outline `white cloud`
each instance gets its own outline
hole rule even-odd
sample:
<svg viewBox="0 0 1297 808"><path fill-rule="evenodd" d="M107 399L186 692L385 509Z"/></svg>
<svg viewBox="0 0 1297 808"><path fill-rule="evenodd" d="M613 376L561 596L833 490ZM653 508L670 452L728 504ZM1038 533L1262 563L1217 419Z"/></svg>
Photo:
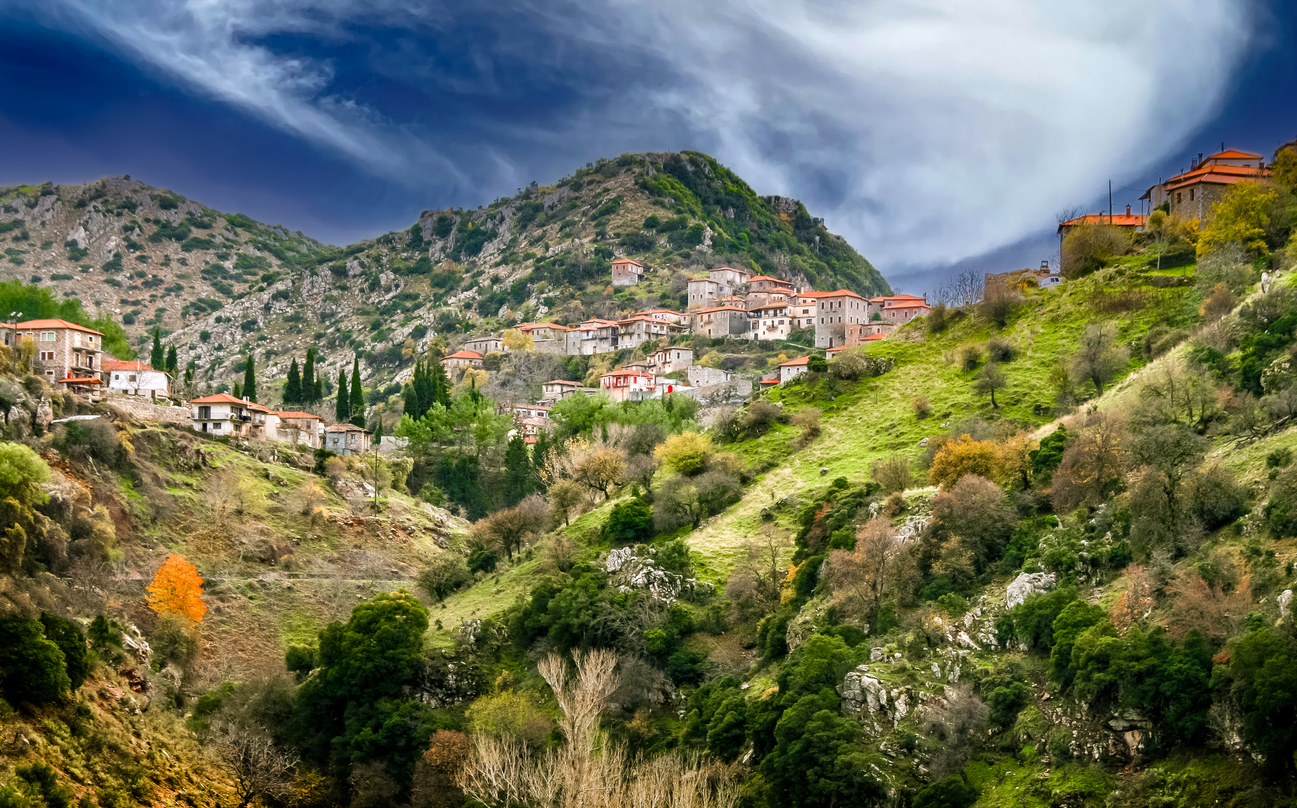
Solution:
<svg viewBox="0 0 1297 808"><path fill-rule="evenodd" d="M1054 211L1091 197L1104 182L1134 177L1175 151L1218 107L1252 31L1248 7L1226 0L1133 3L1123 0L1062 4L1030 0L707 0L586 0L515 0L473 9L451 3L418 7L394 0L100 0L61 0L72 18L169 75L390 177L479 187L484 201L552 168L554 160L584 150L587 159L653 143L653 132L635 131L637 119L651 127L683 120L692 138L763 192L798 196L883 269L950 262L996 249L1053 224ZM466 86L493 87L491 59L525 53L537 72L553 76L575 52L594 65L633 57L647 66L639 83L615 71L581 78L595 88L615 74L624 86L606 87L564 124L501 120L501 143L482 143L480 161L464 167L444 155L476 147L407 131L395 110L382 116L359 100L332 93L330 64L273 50L262 38L285 33L328 40L345 39L353 22L412 27L426 37L471 14L497 31L492 51L474 53L481 75ZM409 76L427 76L428 66L411 62ZM387 58L383 69L400 71L400 61ZM604 129L589 125L603 118L617 124Z"/></svg>

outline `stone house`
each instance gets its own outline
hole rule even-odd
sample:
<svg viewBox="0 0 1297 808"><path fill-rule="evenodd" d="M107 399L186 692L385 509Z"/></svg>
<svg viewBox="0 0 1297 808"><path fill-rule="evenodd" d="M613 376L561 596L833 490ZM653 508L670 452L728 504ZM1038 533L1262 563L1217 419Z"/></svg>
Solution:
<svg viewBox="0 0 1297 808"><path fill-rule="evenodd" d="M817 310L815 327L816 335L815 346L821 348L829 348L845 344L847 325L862 325L869 321L870 313L870 301L853 292L841 289L833 292L822 293L816 299Z"/></svg>
<svg viewBox="0 0 1297 808"><path fill-rule="evenodd" d="M542 401L560 401L572 395L582 388L578 382L563 380L553 380L542 384Z"/></svg>
<svg viewBox="0 0 1297 808"><path fill-rule="evenodd" d="M225 393L220 393L191 400L189 404L191 412L190 418L192 427L195 431L214 435L261 439L274 436L277 419L268 408Z"/></svg>
<svg viewBox="0 0 1297 808"><path fill-rule="evenodd" d="M460 350L443 358L442 365L448 370L465 367L477 368L481 368L483 363L483 355L475 351L469 350Z"/></svg>
<svg viewBox="0 0 1297 808"><path fill-rule="evenodd" d="M669 322L644 315L637 315L618 321L619 333L617 349L635 348L646 342L655 341L661 338L668 338L682 332L683 327Z"/></svg>
<svg viewBox="0 0 1297 808"><path fill-rule="evenodd" d="M642 263L629 258L620 258L611 262L611 278L613 287L625 287L637 285L643 278L645 267Z"/></svg>
<svg viewBox="0 0 1297 808"><path fill-rule="evenodd" d="M367 429L348 423L341 423L325 427L324 434L324 448L341 456L359 456L369 451L371 447L372 433Z"/></svg>
<svg viewBox="0 0 1297 808"><path fill-rule="evenodd" d="M710 278L736 289L746 285L753 276L753 272L747 269L732 267L726 265L709 270Z"/></svg>
<svg viewBox="0 0 1297 808"><path fill-rule="evenodd" d="M627 369L623 368L601 375L600 380L601 387L613 402L618 402L632 400L640 400L651 397L656 389L656 380L655 375L647 371Z"/></svg>
<svg viewBox="0 0 1297 808"><path fill-rule="evenodd" d="M102 370L109 391L120 394L146 397L152 400L169 397L169 376L164 372L153 369L148 365L137 360L123 361L104 357Z"/></svg>
<svg viewBox="0 0 1297 808"><path fill-rule="evenodd" d="M550 323L524 323L514 326L517 330L532 337L533 341L533 348L536 352L565 355L569 353L568 346L568 334L573 330L566 326Z"/></svg>
<svg viewBox="0 0 1297 808"><path fill-rule="evenodd" d="M635 316L646 316L673 324L685 326L688 322L688 315L670 309L658 308L637 312Z"/></svg>
<svg viewBox="0 0 1297 808"><path fill-rule="evenodd" d="M33 370L38 375L43 375L50 383L65 378L98 377L102 370L103 354L103 333L84 326L60 319L37 319L16 323L6 328L14 344L27 338L35 343L36 355Z"/></svg>
<svg viewBox="0 0 1297 808"><path fill-rule="evenodd" d="M728 306L701 309L691 312L691 330L693 334L716 338L740 337L745 339L749 329L749 316L746 309Z"/></svg>
<svg viewBox="0 0 1297 808"><path fill-rule="evenodd" d="M818 314L817 300L824 293L813 291L804 291L796 294L789 302L789 313L793 323L793 330L811 328L815 326Z"/></svg>
<svg viewBox="0 0 1297 808"><path fill-rule="evenodd" d="M721 369L698 365L691 365L688 369L688 380L690 385L697 387L702 387L729 382L734 377L731 373Z"/></svg>
<svg viewBox="0 0 1297 808"><path fill-rule="evenodd" d="M493 336L485 336L466 340L463 344L463 349L467 351L471 351L484 356L489 353L496 352L500 352L505 351L502 338Z"/></svg>
<svg viewBox="0 0 1297 808"><path fill-rule="evenodd" d="M915 317L927 315L932 310L925 297L909 295L895 295L891 296L871 298L870 302L885 321L897 324L902 324L909 321Z"/></svg>
<svg viewBox="0 0 1297 808"><path fill-rule="evenodd" d="M748 284L748 292L781 292L787 295L795 294L796 290L793 283L768 276L758 275L749 279Z"/></svg>
<svg viewBox="0 0 1297 808"><path fill-rule="evenodd" d="M617 321L598 319L593 319L582 323L573 333L577 335L579 348L575 353L581 355L593 355L615 351L619 349L621 330Z"/></svg>
<svg viewBox="0 0 1297 808"><path fill-rule="evenodd" d="M274 438L279 441L315 449L322 448L324 434L324 423L321 417L310 413L298 411L278 411L273 413L277 419Z"/></svg>
<svg viewBox="0 0 1297 808"><path fill-rule="evenodd" d="M1169 206L1170 214L1184 220L1198 219L1201 224L1206 224L1211 217L1211 205L1219 201L1229 187L1240 182L1255 182L1269 179L1270 173L1261 155L1228 148L1204 158L1201 153L1191 162L1191 169L1147 190L1140 200L1147 200L1150 210L1165 203Z"/></svg>
<svg viewBox="0 0 1297 808"><path fill-rule="evenodd" d="M690 309L709 306L719 298L733 295L734 289L730 285L711 278L693 278L688 281L688 305Z"/></svg>
<svg viewBox="0 0 1297 808"><path fill-rule="evenodd" d="M657 374L665 374L689 368L693 365L693 352L690 348L675 346L662 348L650 354L648 358L652 365L653 371Z"/></svg>
<svg viewBox="0 0 1297 808"><path fill-rule="evenodd" d="M538 404L521 404L509 406L509 411L513 413L516 418L522 418L539 419L548 422L550 407Z"/></svg>

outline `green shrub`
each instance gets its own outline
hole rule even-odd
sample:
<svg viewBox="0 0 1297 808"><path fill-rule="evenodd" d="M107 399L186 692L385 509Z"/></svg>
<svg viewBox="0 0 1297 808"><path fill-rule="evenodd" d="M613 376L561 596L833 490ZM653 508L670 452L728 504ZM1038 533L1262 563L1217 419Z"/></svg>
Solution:
<svg viewBox="0 0 1297 808"><path fill-rule="evenodd" d="M90 672L90 658L85 636L77 624L69 620L45 613L39 618L47 638L58 646L64 656L66 672L69 680L69 689L76 690L80 688Z"/></svg>
<svg viewBox="0 0 1297 808"><path fill-rule="evenodd" d="M604 530L605 537L616 543L638 543L650 540L655 534L653 510L649 504L637 497L617 503L612 508Z"/></svg>
<svg viewBox="0 0 1297 808"><path fill-rule="evenodd" d="M39 621L16 614L0 617L0 693L11 703L27 702L38 706L58 701L71 687L64 656L56 643L47 638Z"/></svg>

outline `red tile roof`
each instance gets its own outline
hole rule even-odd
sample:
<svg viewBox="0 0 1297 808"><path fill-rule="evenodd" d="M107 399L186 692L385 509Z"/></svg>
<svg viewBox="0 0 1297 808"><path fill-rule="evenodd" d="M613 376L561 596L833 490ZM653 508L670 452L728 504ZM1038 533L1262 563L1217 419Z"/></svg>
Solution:
<svg viewBox="0 0 1297 808"><path fill-rule="evenodd" d="M618 369L601 375L600 379L604 378L620 376L642 376L655 377L654 373L648 371L625 369Z"/></svg>
<svg viewBox="0 0 1297 808"><path fill-rule="evenodd" d="M558 385L565 386L580 387L580 383L566 380L552 380L544 383L546 385Z"/></svg>
<svg viewBox="0 0 1297 808"><path fill-rule="evenodd" d="M1121 227L1142 227L1146 224L1148 216L1140 214L1115 214L1110 216L1106 214L1087 214L1061 223L1058 229L1083 225L1109 224Z"/></svg>
<svg viewBox="0 0 1297 808"><path fill-rule="evenodd" d="M1203 162L1215 160L1246 160L1257 161L1262 159L1262 155L1250 153L1232 149L1229 149L1206 157Z"/></svg>
<svg viewBox="0 0 1297 808"><path fill-rule="evenodd" d="M97 331L81 325L60 319L37 319L35 320L20 322L15 324L16 328L20 330L35 329L56 329L63 328L76 330L95 335L103 336L102 332Z"/></svg>
<svg viewBox="0 0 1297 808"><path fill-rule="evenodd" d="M102 370L112 372L110 371L130 370L139 372L142 371L153 371L154 369L147 364L137 360L127 361L118 360L110 358L105 358L102 363Z"/></svg>
<svg viewBox="0 0 1297 808"><path fill-rule="evenodd" d="M273 413L282 419L295 420L308 419L323 420L320 416L310 413L298 411L278 411Z"/></svg>
<svg viewBox="0 0 1297 808"><path fill-rule="evenodd" d="M512 328L525 332L533 330L546 328L567 331L573 330L570 327L553 323L535 322L521 323L513 326Z"/></svg>
<svg viewBox="0 0 1297 808"><path fill-rule="evenodd" d="M219 393L191 400L189 404L232 404L245 405L249 403L242 399L226 393Z"/></svg>
<svg viewBox="0 0 1297 808"><path fill-rule="evenodd" d="M746 314L748 310L731 306L721 306L719 307L715 307L696 310L690 313L693 314L711 313L723 311L732 311Z"/></svg>
<svg viewBox="0 0 1297 808"><path fill-rule="evenodd" d="M57 381L61 384L81 384L85 385L98 384L103 384L102 380L97 377L70 377L70 376Z"/></svg>
<svg viewBox="0 0 1297 808"><path fill-rule="evenodd" d="M777 385L780 383L778 379L762 379L758 384L765 385Z"/></svg>
<svg viewBox="0 0 1297 808"><path fill-rule="evenodd" d="M475 351L467 350L461 350L449 355L444 358L447 359L462 359L479 360L483 359L483 355Z"/></svg>
<svg viewBox="0 0 1297 808"><path fill-rule="evenodd" d="M627 258L618 258L610 263L614 265L621 264L629 264L644 268L645 265L633 259Z"/></svg>
<svg viewBox="0 0 1297 808"><path fill-rule="evenodd" d="M778 367L792 367L796 366L807 365L809 361L809 356L804 356L797 359L791 360L780 364Z"/></svg>
<svg viewBox="0 0 1297 808"><path fill-rule="evenodd" d="M843 297L852 297L862 300L866 300L863 296L851 291L843 289L829 292L818 293L817 297L820 298Z"/></svg>
<svg viewBox="0 0 1297 808"><path fill-rule="evenodd" d="M791 287L794 285L790 282L768 276L758 275L749 279L748 283L751 284L761 281L770 281L775 283Z"/></svg>

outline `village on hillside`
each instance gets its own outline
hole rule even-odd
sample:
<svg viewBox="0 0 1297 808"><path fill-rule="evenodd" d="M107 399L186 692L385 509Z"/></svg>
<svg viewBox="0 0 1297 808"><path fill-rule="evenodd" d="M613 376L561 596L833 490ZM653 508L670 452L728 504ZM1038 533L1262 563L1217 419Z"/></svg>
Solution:
<svg viewBox="0 0 1297 808"><path fill-rule="evenodd" d="M667 395L683 395L707 401L709 395L739 401L758 391L789 382L814 367L812 356L828 362L843 352L884 339L906 323L929 314L936 303L923 296L901 294L868 298L846 289L816 290L724 263L687 280L687 311L651 307L620 319L592 318L571 326L553 322L520 322L498 334L471 336L439 361L454 382L468 370L483 370L493 356L522 350L564 356L593 356L640 348L643 357L600 374L597 388L558 378L542 383L536 402L501 405L514 416L516 430L531 444L549 425L550 406L575 394L605 395L613 402L659 399ZM75 394L95 400L178 404L174 375L144 362L116 360L104 352L102 332L58 318L0 323L5 346L31 340L31 371ZM187 401L187 420L195 431L218 437L278 441L342 455L359 455L379 446L372 431L354 422L329 423L319 414L297 410L275 410L240 395L218 392ZM1232 184L1269 179L1270 171L1261 155L1222 147L1218 153L1194 158L1188 170L1154 186L1141 197L1145 212L1101 212L1071 217L1057 225L1060 242L1079 227L1102 225L1139 233L1149 225L1154 211L1201 226L1211 218L1212 207ZM744 374L694 362L693 337L792 344L794 332L813 337L815 352L784 361L764 374ZM981 288L1054 289L1066 282L1060 266L1045 261L1038 267L984 275ZM649 268L639 261L625 256L611 261L611 286L623 289L641 284ZM389 439L384 449L391 450L402 441ZM140 412L157 417L160 409Z"/></svg>

